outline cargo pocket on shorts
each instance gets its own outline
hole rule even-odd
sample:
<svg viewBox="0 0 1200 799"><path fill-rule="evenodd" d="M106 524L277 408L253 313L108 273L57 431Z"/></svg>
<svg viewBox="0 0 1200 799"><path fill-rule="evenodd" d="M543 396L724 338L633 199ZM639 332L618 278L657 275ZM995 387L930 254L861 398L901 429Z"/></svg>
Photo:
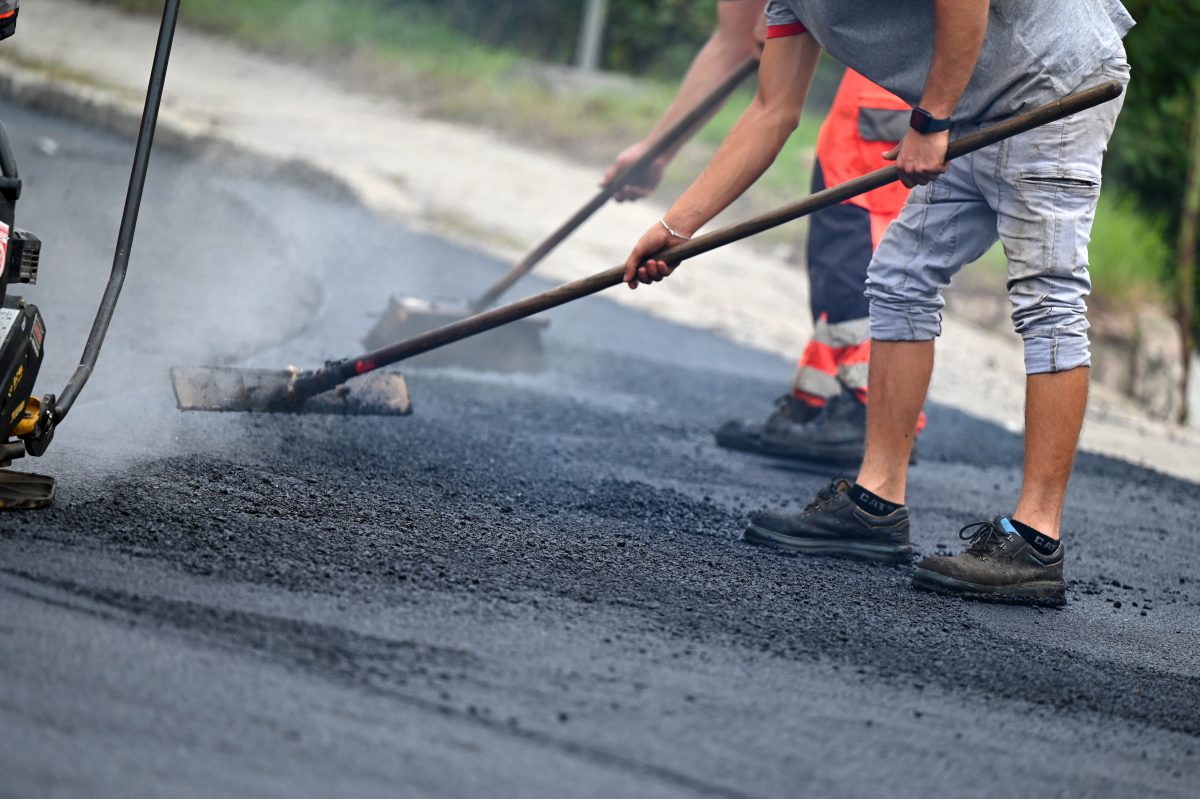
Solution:
<svg viewBox="0 0 1200 799"><path fill-rule="evenodd" d="M1098 194L1100 190L1100 179L1095 175L1079 172L1027 172L1021 174L1017 180L1023 185L1039 188L1044 190L1070 192L1078 194Z"/></svg>
<svg viewBox="0 0 1200 799"><path fill-rule="evenodd" d="M1068 172L1035 171L1019 174L1018 183L1023 187L1045 191L1060 192L1087 197L1098 196L1101 186L1101 181L1099 177L1081 172Z"/></svg>
<svg viewBox="0 0 1200 799"><path fill-rule="evenodd" d="M1085 168L1063 168L1047 165L1020 173L1014 183L1017 194L1001 222L1001 234L1009 259L1009 294L1013 309L1013 320L1018 332L1027 337L1037 330L1041 336L1061 328L1069 331L1076 322L1083 322L1084 300L1092 287L1088 270L1088 240L1101 185L1100 175Z"/></svg>
<svg viewBox="0 0 1200 799"><path fill-rule="evenodd" d="M1016 279L1037 274L1077 274L1087 266L1087 245L1092 219L1101 189L1101 176L1086 170L1043 167L1019 174L1015 182L1019 211L1015 208L1012 223L1002 234L1007 246L1015 246L1017 251L1009 253L1010 264L1016 268L1016 274L1009 274Z"/></svg>

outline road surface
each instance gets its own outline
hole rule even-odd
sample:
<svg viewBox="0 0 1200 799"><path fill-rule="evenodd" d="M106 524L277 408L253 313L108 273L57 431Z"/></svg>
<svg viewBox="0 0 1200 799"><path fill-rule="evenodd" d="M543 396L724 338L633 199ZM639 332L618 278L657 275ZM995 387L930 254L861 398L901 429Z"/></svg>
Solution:
<svg viewBox="0 0 1200 799"><path fill-rule="evenodd" d="M463 297L489 283L505 265L371 216L341 200L231 175L214 164L156 153L128 284L96 376L45 458L19 464L58 476L61 494L52 510L0 516L0 797L374 797L1196 796L1200 777L1200 487L1104 457L1081 456L1067 513L1069 605L1060 612L978 604L911 591L908 569L779 556L738 542L747 513L762 506L801 505L831 475L716 449L710 431L726 416L764 413L790 377L787 362L593 298L552 313L545 372L519 375L407 367L416 413L405 419L181 414L174 409L166 372L171 364L311 365L352 352L390 292ZM49 322L41 391L57 391L77 359L108 269L132 143L1 104L26 182L17 221L45 238L42 284L29 292ZM911 487L915 542L923 552L958 548L958 527L1008 509L1019 487L1020 438L991 423L934 405Z"/></svg>

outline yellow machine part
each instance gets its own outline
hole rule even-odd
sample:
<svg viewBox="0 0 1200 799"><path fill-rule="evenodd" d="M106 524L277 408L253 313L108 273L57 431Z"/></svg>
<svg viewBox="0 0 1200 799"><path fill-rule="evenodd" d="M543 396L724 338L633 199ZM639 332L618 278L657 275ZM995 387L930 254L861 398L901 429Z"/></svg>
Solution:
<svg viewBox="0 0 1200 799"><path fill-rule="evenodd" d="M26 402L19 410L9 435L13 437L20 437L33 432L40 417L40 402L35 396L30 396Z"/></svg>

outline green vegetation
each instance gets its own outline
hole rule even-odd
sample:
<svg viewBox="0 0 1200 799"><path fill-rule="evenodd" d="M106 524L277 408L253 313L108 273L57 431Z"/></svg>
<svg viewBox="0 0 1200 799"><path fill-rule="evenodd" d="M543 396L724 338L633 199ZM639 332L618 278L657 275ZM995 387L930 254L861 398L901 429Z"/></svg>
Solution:
<svg viewBox="0 0 1200 799"><path fill-rule="evenodd" d="M1106 189L1102 195L1092 233L1092 241L1089 251L1094 289L1099 299L1110 304L1164 301L1173 257L1165 222L1141 210L1132 196L1113 189Z"/></svg>
<svg viewBox="0 0 1200 799"><path fill-rule="evenodd" d="M71 68L56 61L28 56L18 52L8 51L3 54L6 61L29 69L53 79L107 91L112 93L125 95L137 99L141 98L138 94L129 92L126 88L98 78L92 73Z"/></svg>
<svg viewBox="0 0 1200 799"><path fill-rule="evenodd" d="M1114 136L1109 158L1109 172L1142 198L1147 210L1169 217L1176 216L1180 210L1188 159L1187 142L1195 99L1196 80L1200 77L1200 60L1186 43L1200 38L1200 0L1178 0L1171 2L1156 0L1125 0L1125 4L1139 22L1126 41L1132 76L1120 124Z"/></svg>
<svg viewBox="0 0 1200 799"><path fill-rule="evenodd" d="M1125 41L1133 74L1122 117L1110 149L1109 172L1158 221L1172 246L1177 248L1163 276L1175 299L1180 320L1190 320L1194 336L1200 337L1200 317L1191 310L1200 300L1200 288L1187 272L1196 259L1196 240L1187 243L1178 238L1185 213L1185 188L1188 174L1200 170L1200 153L1189 147L1189 142L1200 141L1200 131L1194 131L1200 105L1200 62L1191 43L1200 38L1200 0L1123 0L1138 24Z"/></svg>

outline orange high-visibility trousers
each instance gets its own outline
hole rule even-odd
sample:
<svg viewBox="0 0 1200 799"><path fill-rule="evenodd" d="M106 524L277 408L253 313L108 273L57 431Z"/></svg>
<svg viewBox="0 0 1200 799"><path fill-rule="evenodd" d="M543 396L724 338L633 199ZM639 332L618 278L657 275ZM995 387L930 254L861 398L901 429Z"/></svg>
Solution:
<svg viewBox="0 0 1200 799"><path fill-rule="evenodd" d="M901 183L893 183L811 215L807 248L807 262L814 333L798 364L793 385L794 396L810 405L821 406L830 398L847 389L865 403L869 349L868 305L863 292L871 256L887 225L896 218L909 193ZM888 164L881 155L895 145L908 129L909 105L852 70L846 70L832 106L819 132L812 186L813 192L851 180Z"/></svg>

